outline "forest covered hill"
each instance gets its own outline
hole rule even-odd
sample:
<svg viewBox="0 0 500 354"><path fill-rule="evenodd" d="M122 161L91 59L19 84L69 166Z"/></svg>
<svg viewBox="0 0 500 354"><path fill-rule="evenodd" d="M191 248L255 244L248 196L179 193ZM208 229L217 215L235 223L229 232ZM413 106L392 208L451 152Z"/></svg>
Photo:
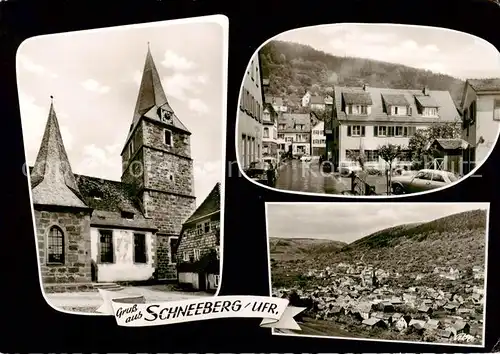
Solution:
<svg viewBox="0 0 500 354"><path fill-rule="evenodd" d="M487 218L487 211L478 209L451 215L428 222L402 225L381 230L366 236L346 246L339 250L335 249L330 252L315 252L306 248L301 255L292 260L284 261L276 259L272 262L273 278L282 284L292 284L297 277L301 277L307 269L323 269L334 266L339 263L357 264L361 263L380 268L392 273L397 272L406 275L398 281L405 281L409 284L415 283L415 277L419 274L431 274L436 267L450 267L465 272L471 271L472 266L485 266L485 261ZM431 278L425 277L422 282L430 282ZM439 278L433 281L441 281Z"/></svg>
<svg viewBox="0 0 500 354"><path fill-rule="evenodd" d="M263 77L271 80L266 94L283 97L294 96L301 97L307 91L317 94L324 95L330 93L333 85L358 86L365 84L376 87L403 89L420 89L426 86L431 90L445 90L449 91L456 104L460 103L464 85L464 81L450 76L429 71L396 64L360 58L335 56L315 49L310 46L282 41L271 41L260 50L260 55Z"/></svg>

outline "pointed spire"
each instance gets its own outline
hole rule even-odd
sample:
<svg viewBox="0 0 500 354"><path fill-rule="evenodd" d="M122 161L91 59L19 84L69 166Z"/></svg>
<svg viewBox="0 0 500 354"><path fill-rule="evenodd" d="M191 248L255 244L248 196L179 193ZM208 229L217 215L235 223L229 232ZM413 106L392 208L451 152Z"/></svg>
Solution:
<svg viewBox="0 0 500 354"><path fill-rule="evenodd" d="M48 118L41 144L31 175L31 179L33 199L34 204L82 207L86 207L79 196L79 192L75 177L72 172L68 157L64 147L62 138L53 102L53 96L51 96L51 103Z"/></svg>
<svg viewBox="0 0 500 354"><path fill-rule="evenodd" d="M190 134L190 132L176 116L169 104L162 85L159 74L153 59L150 48L150 43L148 42L148 48L138 95L134 112L133 119L125 145L126 145L132 135L134 129L138 123L141 117L145 116L151 119L155 119L161 122L160 115L160 109L170 114L167 115L171 118L168 124L186 132L186 133Z"/></svg>
<svg viewBox="0 0 500 354"><path fill-rule="evenodd" d="M161 82L158 72L151 53L149 42L148 43L148 48L138 96L134 113L134 120L133 124L143 115L155 106L159 108L165 105L169 107L163 107L170 111L172 111L169 105L164 91Z"/></svg>

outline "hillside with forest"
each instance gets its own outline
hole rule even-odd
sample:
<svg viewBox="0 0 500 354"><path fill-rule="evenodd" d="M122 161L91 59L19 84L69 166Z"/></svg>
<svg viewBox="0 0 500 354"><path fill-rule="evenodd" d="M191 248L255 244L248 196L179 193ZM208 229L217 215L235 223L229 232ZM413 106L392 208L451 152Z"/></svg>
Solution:
<svg viewBox="0 0 500 354"><path fill-rule="evenodd" d="M271 237L269 244L270 254L272 259L287 260L294 259L298 259L325 253L327 254L339 251L348 244L338 241L334 241L322 239L302 238L277 238Z"/></svg>
<svg viewBox="0 0 500 354"><path fill-rule="evenodd" d="M445 90L449 91L456 104L459 104L462 95L464 82L456 78L446 75L396 64L360 58L335 56L315 49L310 46L282 41L271 41L260 50L260 57L263 77L271 81L266 93L275 96L302 96L307 90L315 94L324 95L330 93L333 85L358 86L365 84L376 87L403 89L420 89L426 86L432 90Z"/></svg>
<svg viewBox="0 0 500 354"><path fill-rule="evenodd" d="M272 262L273 282L277 280L280 284L293 284L297 278L302 279L306 270L317 269L324 269L340 263L370 265L388 272L405 274L397 281L415 285L417 276L423 274L430 275L420 280L424 284L428 282L441 282L442 279L432 278L432 274L436 267L453 268L465 273L470 273L473 266L485 267L485 259L487 210L475 210L451 215L428 222L402 225L378 231L345 246L342 249L327 253L315 252L311 249L305 249L302 257L287 261L280 261L276 259ZM315 256L309 256L312 252Z"/></svg>

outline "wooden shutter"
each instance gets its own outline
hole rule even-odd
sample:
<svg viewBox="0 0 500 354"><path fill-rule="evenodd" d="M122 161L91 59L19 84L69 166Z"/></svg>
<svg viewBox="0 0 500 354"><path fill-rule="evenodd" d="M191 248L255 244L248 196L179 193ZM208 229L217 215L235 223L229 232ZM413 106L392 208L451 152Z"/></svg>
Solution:
<svg viewBox="0 0 500 354"><path fill-rule="evenodd" d="M361 126L361 136L363 136L364 138L365 134L365 126Z"/></svg>
<svg viewBox="0 0 500 354"><path fill-rule="evenodd" d="M374 136L377 137L378 135L378 126L374 126Z"/></svg>
<svg viewBox="0 0 500 354"><path fill-rule="evenodd" d="M406 137L408 136L408 127L403 127L403 136Z"/></svg>
<svg viewBox="0 0 500 354"><path fill-rule="evenodd" d="M351 126L347 126L347 136L351 136Z"/></svg>

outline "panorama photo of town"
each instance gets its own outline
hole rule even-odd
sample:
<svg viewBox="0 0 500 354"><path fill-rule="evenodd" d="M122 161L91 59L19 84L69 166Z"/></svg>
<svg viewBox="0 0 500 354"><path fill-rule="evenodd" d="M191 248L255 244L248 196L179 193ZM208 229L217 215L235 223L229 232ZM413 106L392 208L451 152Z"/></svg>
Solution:
<svg viewBox="0 0 500 354"><path fill-rule="evenodd" d="M301 330L274 330L274 334L315 336L357 339L399 341L454 345L483 345L484 334L489 203L266 203L266 210L270 259L270 276L272 296L289 299L290 306L305 307L304 311L295 317Z"/></svg>
<svg viewBox="0 0 500 354"><path fill-rule="evenodd" d="M25 171L30 181L36 243L41 285L45 299L53 308L74 313L101 313L103 301L100 290L112 291L118 297L138 297L148 301L170 301L212 296L220 285L220 216L221 212L225 118L223 113L225 69L224 52L227 48L223 19L212 17L118 27L34 37L22 43L17 56L17 70L19 98L26 155Z"/></svg>
<svg viewBox="0 0 500 354"><path fill-rule="evenodd" d="M451 185L470 172L487 158L497 140L500 117L500 55L494 46L472 35L440 28L400 25L368 24L339 24L299 28L280 34L264 45L251 60L243 81L238 114L237 143L239 166L247 177L259 184L283 190L324 194L365 195L397 195L424 192Z"/></svg>

